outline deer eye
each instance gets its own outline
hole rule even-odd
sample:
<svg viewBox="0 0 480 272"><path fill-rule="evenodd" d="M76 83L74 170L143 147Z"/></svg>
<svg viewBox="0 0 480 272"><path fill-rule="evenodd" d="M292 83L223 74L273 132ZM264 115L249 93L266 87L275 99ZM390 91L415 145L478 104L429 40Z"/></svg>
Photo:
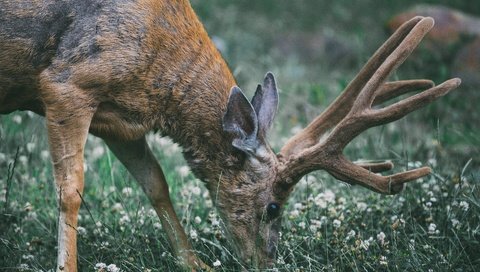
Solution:
<svg viewBox="0 0 480 272"><path fill-rule="evenodd" d="M273 202L268 204L266 209L267 211L267 216L271 219L278 217L280 213L280 205L277 203Z"/></svg>

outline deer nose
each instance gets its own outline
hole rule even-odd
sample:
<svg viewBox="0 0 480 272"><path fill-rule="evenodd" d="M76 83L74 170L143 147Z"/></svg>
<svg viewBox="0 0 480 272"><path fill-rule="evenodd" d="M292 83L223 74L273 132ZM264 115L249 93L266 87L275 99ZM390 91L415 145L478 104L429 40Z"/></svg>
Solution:
<svg viewBox="0 0 480 272"><path fill-rule="evenodd" d="M272 260L276 258L277 245L275 241L271 240L268 242L267 249L267 255L270 261L271 258Z"/></svg>

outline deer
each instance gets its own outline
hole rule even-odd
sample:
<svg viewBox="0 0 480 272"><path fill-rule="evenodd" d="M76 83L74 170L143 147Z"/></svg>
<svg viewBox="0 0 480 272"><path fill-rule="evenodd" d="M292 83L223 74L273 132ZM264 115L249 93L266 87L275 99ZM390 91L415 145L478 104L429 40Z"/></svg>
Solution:
<svg viewBox="0 0 480 272"><path fill-rule="evenodd" d="M389 175L380 173L393 168L392 162L366 163L353 163L343 155L343 150L350 141L367 129L395 121L441 97L459 86L461 79L453 78L438 85L423 79L388 81L389 75L410 55L434 24L433 18L417 16L404 23L374 54L336 100L307 126L288 140L276 154L266 140L277 110L279 94L274 74L267 73L250 102L238 86L229 68L202 25L188 1L142 0L120 1L5 1L0 12L0 113L5 114L18 110L29 110L45 117L59 209L57 271L77 271L77 219L84 187L84 147L89 133L101 138L139 184L159 217L174 254L180 259L184 267L191 269L210 269L196 254L174 210L165 177L146 140L145 134L153 130L170 137L183 148L183 154L192 171L212 194L228 240L245 267L268 267L274 264L283 210L291 193L303 176L314 171L324 170L340 181L362 186L379 193L389 195L401 193L405 183L428 175L432 169L425 167ZM417 93L390 105L380 106L384 102L413 91Z"/></svg>

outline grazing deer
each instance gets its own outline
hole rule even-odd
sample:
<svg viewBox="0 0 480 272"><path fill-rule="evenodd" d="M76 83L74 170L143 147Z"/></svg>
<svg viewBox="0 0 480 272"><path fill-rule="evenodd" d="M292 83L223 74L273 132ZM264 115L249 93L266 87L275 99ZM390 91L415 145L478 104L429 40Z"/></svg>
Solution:
<svg viewBox="0 0 480 272"><path fill-rule="evenodd" d="M77 218L84 186L83 155L88 132L104 139L113 152L140 184L159 216L175 254L181 258L188 268L207 267L195 255L173 208L164 175L145 140L146 132L157 129L182 146L184 155L194 173L217 198L215 203L223 220L226 233L240 258L248 266L265 267L273 262L280 228L282 210L295 184L307 173L323 169L342 181L363 186L383 194L395 194L401 191L404 183L429 174L431 170L426 167L388 176L373 174L393 167L392 163L354 164L341 155L343 148L364 130L396 120L456 88L460 83L460 79L451 79L435 87L431 81L421 80L386 82L389 75L403 62L433 25L432 18L415 17L401 26L374 55L341 95L314 121L288 141L278 154L274 154L267 141L267 134L277 110L278 96L274 76L268 73L250 103L236 84L229 69L186 0L170 1L153 0L129 1L43 1L4 1L0 10L0 114L19 110L30 110L45 116L59 204L57 271L77 271ZM426 88L426 90L383 108L373 106L408 92Z"/></svg>

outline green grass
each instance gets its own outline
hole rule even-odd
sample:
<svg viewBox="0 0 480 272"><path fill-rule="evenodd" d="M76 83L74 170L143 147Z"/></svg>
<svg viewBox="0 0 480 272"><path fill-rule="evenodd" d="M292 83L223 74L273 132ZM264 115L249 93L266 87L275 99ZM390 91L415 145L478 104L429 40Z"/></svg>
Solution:
<svg viewBox="0 0 480 272"><path fill-rule="evenodd" d="M435 171L429 177L410 183L404 192L395 196L383 196L361 188L348 186L321 172L309 175L296 188L285 211L276 271L480 271L480 179L478 107L480 100L476 87L463 87L434 104L395 123L367 131L347 147L346 154L353 159L390 159L396 164L396 171L428 164ZM196 1L192 3L211 34L225 43L224 55L243 89L251 96L256 85L268 69L274 72L280 87L281 106L269 140L277 151L295 129L305 125L334 99L366 60L387 37L383 27L385 20L415 1L364 1L353 6L345 1L234 1ZM125 271L174 271L179 269L156 217L141 190L101 140L90 136L86 148L86 165L84 201L80 212L78 245L80 271L92 271L97 263L113 264ZM0 271L47 271L55 267L57 215L54 184L43 119L32 114L18 113L0 117L0 252ZM204 185L181 167L185 165L178 146L152 133L148 139L166 174L175 208L200 258L210 265L219 260L218 271L238 271L241 267L229 249L224 247L224 232L217 226L218 216ZM450 65L447 60L434 58L427 48L421 48L392 77L401 79L430 77L437 82L448 78ZM344 46L343 54L334 59L325 51L304 52L300 45L304 40L289 41L284 35L299 33L335 39L338 47ZM480 5L467 1L456 1L456 7L480 15Z"/></svg>

